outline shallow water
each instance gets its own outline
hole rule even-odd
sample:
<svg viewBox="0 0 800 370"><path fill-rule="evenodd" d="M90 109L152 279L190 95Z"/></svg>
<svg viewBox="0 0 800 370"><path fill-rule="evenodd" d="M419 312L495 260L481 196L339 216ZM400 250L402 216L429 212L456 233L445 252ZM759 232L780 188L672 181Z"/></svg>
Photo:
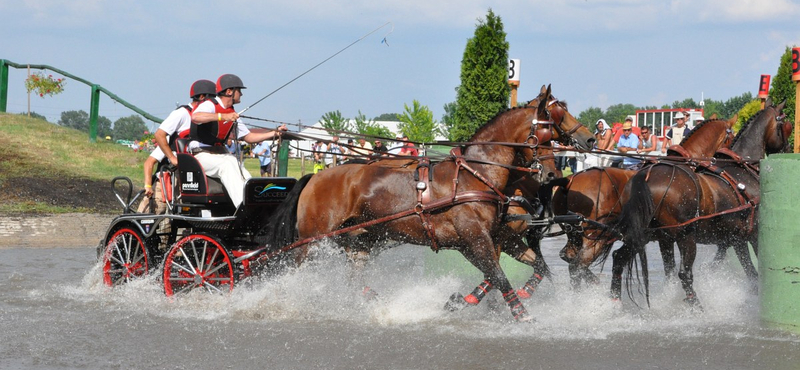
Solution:
<svg viewBox="0 0 800 370"><path fill-rule="evenodd" d="M651 276L651 308L640 308L627 299L615 304L607 298L609 265L600 273L601 285L578 292L570 291L566 266L556 257L564 239L546 239L543 250L555 274L553 282L545 282L535 296L524 303L537 322L530 324L515 323L500 297L454 314L441 309L452 292L468 293L479 281L460 275L428 274L426 264L440 257L418 246L401 246L382 253L370 264L365 276L380 298L366 303L347 283L348 269L339 253L322 248L316 260L295 271L273 279L244 283L227 296L198 294L167 300L155 278L148 278L111 290L102 285L94 248L12 249L0 250L0 313L3 328L0 332L0 369L164 368L169 369L265 368L276 369L491 369L500 368L565 369L797 369L800 363L800 336L766 328L758 322L758 297L749 292L741 267L732 262L711 269L712 247L701 246L695 269L695 286L705 310L698 312L687 309L679 283L665 280L655 245L648 246Z"/></svg>

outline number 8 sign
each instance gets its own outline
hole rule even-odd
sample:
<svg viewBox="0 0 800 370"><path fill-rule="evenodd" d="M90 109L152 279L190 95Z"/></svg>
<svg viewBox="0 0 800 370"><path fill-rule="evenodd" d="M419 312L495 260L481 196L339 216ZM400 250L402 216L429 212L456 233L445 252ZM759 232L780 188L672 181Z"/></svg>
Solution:
<svg viewBox="0 0 800 370"><path fill-rule="evenodd" d="M519 76L520 70L520 59L510 59L509 62L509 81L514 81L519 82L520 80Z"/></svg>
<svg viewBox="0 0 800 370"><path fill-rule="evenodd" d="M800 81L800 47L796 47L792 49L792 81Z"/></svg>

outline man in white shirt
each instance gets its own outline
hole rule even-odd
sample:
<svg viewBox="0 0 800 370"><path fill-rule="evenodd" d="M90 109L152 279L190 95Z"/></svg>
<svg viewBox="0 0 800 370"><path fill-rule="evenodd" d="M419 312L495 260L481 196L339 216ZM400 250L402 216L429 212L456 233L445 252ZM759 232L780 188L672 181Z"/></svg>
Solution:
<svg viewBox="0 0 800 370"><path fill-rule="evenodd" d="M202 166L206 175L210 177L219 178L229 195L235 207L239 207L243 200L243 188L245 181L252 177L235 156L227 152L224 143L229 135L233 135L235 140L243 140L248 143L252 144L271 139L287 129L285 125L278 127L276 131L260 133L252 133L239 119L239 115L234 108L234 104L239 103L242 95L242 89L246 88L238 76L231 74L224 74L218 78L216 83L217 97L212 100L208 100L200 104L192 113L192 127L190 136L194 139L189 145L189 149Z"/></svg>
<svg viewBox="0 0 800 370"><path fill-rule="evenodd" d="M169 144L177 138L188 136L191 123L191 111L204 101L214 97L216 87L213 81L206 80L198 80L191 85L190 92L191 104L183 105L174 110L160 125L154 135L157 146L146 160L144 166L145 196L140 203L138 211L142 213L147 212L162 214L166 209L161 192L158 188L158 181L153 187L153 169L155 165L167 158L171 164L177 165L177 158ZM150 198L155 194L155 209L150 209Z"/></svg>
<svg viewBox="0 0 800 370"><path fill-rule="evenodd" d="M669 130L666 135L666 139L667 139L662 147L662 153L666 153L668 148L673 145L679 145L683 139L686 134L688 134L688 129L685 124L686 124L686 118L682 113L678 113L674 118L676 125Z"/></svg>

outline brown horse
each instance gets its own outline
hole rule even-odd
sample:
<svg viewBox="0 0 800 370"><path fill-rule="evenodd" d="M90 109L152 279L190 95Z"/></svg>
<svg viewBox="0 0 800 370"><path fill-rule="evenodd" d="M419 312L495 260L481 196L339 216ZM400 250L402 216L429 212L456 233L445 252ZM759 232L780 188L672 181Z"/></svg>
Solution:
<svg viewBox="0 0 800 370"><path fill-rule="evenodd" d="M517 200L517 204L509 207L508 217L513 218L518 215L520 219L510 221L500 226L494 236L499 250L511 256L520 262L534 268L532 276L517 293L520 298L530 298L544 277L550 277L551 273L541 252L540 243L545 227L530 227L526 219L544 219L552 194L551 187L541 187L562 174L556 165L552 142L558 141L565 145L577 144L570 134L584 127L568 111L565 103L548 94L548 87L543 85L538 96L527 103L527 107L537 107L543 99L547 99L547 109L556 126L572 127L571 131L567 132L559 130L551 131L540 129L537 135L536 155L533 163L520 165L536 169L539 171L513 171L503 194ZM465 297L458 293L451 296L446 308L450 310L456 310L468 305L478 305L491 288L489 281L484 281Z"/></svg>
<svg viewBox="0 0 800 370"><path fill-rule="evenodd" d="M644 245L654 237L665 236L676 240L681 257L679 276L686 295L685 301L695 307L701 307L693 286L692 268L696 254L696 242L730 245L739 253L745 253L748 241L757 252L759 185L757 161L767 154L785 151L788 147L788 124L782 122L783 103L775 106L768 100L766 108L760 111L747 122L733 141L730 149L719 150L715 161L700 165L706 168L698 171L687 165L660 163L638 172L629 181L621 197L624 206L619 217L612 227L623 236L624 245L613 253L611 296L618 299L621 295L622 273L626 264L631 272L638 255L642 265L642 274L646 297L649 305L649 282ZM628 284L633 274L629 274Z"/></svg>
<svg viewBox="0 0 800 370"><path fill-rule="evenodd" d="M487 281L502 292L513 316L520 321L530 318L499 265L499 256L493 236L503 222L502 216L506 210L506 198L501 192L508 183L511 166L519 154L532 162L533 152L528 144L542 126L551 126L562 132L574 132L573 138L583 145L590 145L594 138L588 130L565 126L564 121L554 126L546 106L548 99L543 99L537 108L514 108L500 114L479 129L463 152L455 151L449 160L428 166L425 171L411 171L381 166L357 165L343 165L301 178L268 223L269 245L276 247L293 243L280 250L296 249L300 260L306 255L310 243L327 237L344 246L350 255L366 254L382 240L388 239L420 245L429 245L436 249L456 249L483 273Z"/></svg>
<svg viewBox="0 0 800 370"><path fill-rule="evenodd" d="M573 175L565 187L560 187L554 194L554 213L561 214L572 212L582 215L588 220L603 224L609 224L616 220L622 208L620 196L625 185L637 171L614 168L599 168L595 167ZM578 288L582 281L595 284L598 280L588 267L611 249L614 240L598 238L603 231L585 222L580 228L570 228L567 233L568 241L560 253L561 258L569 263L571 282L574 288ZM655 161L677 161L683 163L710 159L719 148L729 146L733 137L731 127L736 121L736 116L729 120L711 119L700 123L686 136L679 146L672 146L666 156ZM674 273L675 264L673 246L674 242L669 239L660 239L659 243L666 274L670 278Z"/></svg>

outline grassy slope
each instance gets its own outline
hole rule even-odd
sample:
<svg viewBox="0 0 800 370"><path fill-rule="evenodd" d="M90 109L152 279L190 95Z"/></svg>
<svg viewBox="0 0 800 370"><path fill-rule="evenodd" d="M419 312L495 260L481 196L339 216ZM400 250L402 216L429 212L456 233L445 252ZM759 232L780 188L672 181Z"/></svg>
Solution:
<svg viewBox="0 0 800 370"><path fill-rule="evenodd" d="M64 127L38 119L32 119L22 115L0 113L0 190L4 184L16 179L53 179L76 178L102 182L104 186L117 176L130 177L137 188L143 186L143 164L149 152L134 152L130 148L100 139L95 143L90 143L87 133ZM22 200L6 196L0 204L0 213L16 212L56 213L86 210L28 200ZM259 176L259 164L257 159L249 158L245 160L245 168L254 176ZM300 177L300 160L290 160L288 174L292 177ZM19 192L11 187L6 187L5 191L6 195Z"/></svg>
<svg viewBox="0 0 800 370"><path fill-rule="evenodd" d="M127 147L102 140L91 144L86 133L63 127L37 119L30 119L25 116L10 114L0 114L0 181L13 177L34 176L87 178L97 180L109 180L115 176L128 176L141 182L143 162L148 153L135 153Z"/></svg>

